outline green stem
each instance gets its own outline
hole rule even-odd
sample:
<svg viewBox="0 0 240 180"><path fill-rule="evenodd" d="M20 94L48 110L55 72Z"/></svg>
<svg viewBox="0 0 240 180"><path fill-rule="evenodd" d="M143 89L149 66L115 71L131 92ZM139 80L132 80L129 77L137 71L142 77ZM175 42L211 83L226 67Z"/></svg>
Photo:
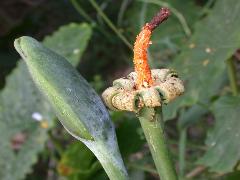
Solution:
<svg viewBox="0 0 240 180"><path fill-rule="evenodd" d="M105 159L101 161L101 159L99 159L101 163L101 165L102 165L110 180L127 180L129 179L127 175L120 169L114 164L113 165L112 161L105 161Z"/></svg>
<svg viewBox="0 0 240 180"><path fill-rule="evenodd" d="M238 95L238 90L237 79L236 70L234 65L233 58L229 58L227 61L228 76L229 77L230 85L230 86L232 90L232 92L234 96Z"/></svg>
<svg viewBox="0 0 240 180"><path fill-rule="evenodd" d="M158 174L158 172L154 169L150 167L142 165L140 165L135 163L132 163L128 164L128 167L133 169L137 169L143 171L153 174Z"/></svg>
<svg viewBox="0 0 240 180"><path fill-rule="evenodd" d="M129 0L123 0L123 1L120 8L118 15L117 26L118 24L118 26L122 24L123 17L129 3Z"/></svg>
<svg viewBox="0 0 240 180"><path fill-rule="evenodd" d="M88 21L92 23L94 23L94 21L84 10L78 3L77 0L71 0L71 2L74 7L80 15L81 15Z"/></svg>
<svg viewBox="0 0 240 180"><path fill-rule="evenodd" d="M95 1L96 0L89 0L89 1L96 10L98 13L103 19L106 23L117 35L132 51L132 46L128 41L119 31L115 26L105 14L99 6Z"/></svg>
<svg viewBox="0 0 240 180"><path fill-rule="evenodd" d="M167 147L164 134L163 123L162 111L161 107L155 108L156 109L144 107L140 112L139 115L139 119L145 135L155 164L161 180L177 180L177 177L175 169L171 160L170 153Z"/></svg>
<svg viewBox="0 0 240 180"><path fill-rule="evenodd" d="M106 143L101 141L87 141L83 143L95 154L95 155L100 162L108 176L110 180L129 180L129 178L126 170L121 157L117 144L113 144L112 148L108 148L110 147L106 146ZM116 148L117 146L117 149L114 149L114 147Z"/></svg>
<svg viewBox="0 0 240 180"><path fill-rule="evenodd" d="M183 179L184 175L185 165L185 157L186 141L186 128L182 129L180 129L180 133L179 148L179 173L180 179Z"/></svg>
<svg viewBox="0 0 240 180"><path fill-rule="evenodd" d="M51 131L49 134L49 137L51 141L54 145L55 150L56 148L57 153L59 153L60 157L64 152L61 146L61 145L55 138L52 133Z"/></svg>
<svg viewBox="0 0 240 180"><path fill-rule="evenodd" d="M89 16L80 5L76 0L71 0L71 2L73 6L80 15L84 17L82 18L85 18L88 22L92 24L93 27L97 29L109 40L111 40L110 36L109 35L104 29L97 25L96 21Z"/></svg>
<svg viewBox="0 0 240 180"><path fill-rule="evenodd" d="M201 17L202 16L210 12L211 8L211 7L215 1L216 0L208 0L204 6L203 7L201 11L202 11L199 16Z"/></svg>

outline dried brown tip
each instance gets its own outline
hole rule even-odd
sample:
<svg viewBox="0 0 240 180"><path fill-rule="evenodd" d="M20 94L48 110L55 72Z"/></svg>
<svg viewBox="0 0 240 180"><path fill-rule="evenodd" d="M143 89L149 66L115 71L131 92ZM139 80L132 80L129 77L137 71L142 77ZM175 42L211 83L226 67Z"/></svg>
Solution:
<svg viewBox="0 0 240 180"><path fill-rule="evenodd" d="M169 9L167 8L161 8L161 10L156 14L158 15L154 16L152 20L147 24L148 28L152 31L160 24L164 21L167 20L167 19L170 15L171 14Z"/></svg>

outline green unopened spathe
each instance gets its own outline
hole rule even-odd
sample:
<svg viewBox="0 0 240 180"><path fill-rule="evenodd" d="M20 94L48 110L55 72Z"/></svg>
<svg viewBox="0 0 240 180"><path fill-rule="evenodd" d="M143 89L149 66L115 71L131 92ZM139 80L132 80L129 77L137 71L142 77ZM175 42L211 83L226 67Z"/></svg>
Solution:
<svg viewBox="0 0 240 180"><path fill-rule="evenodd" d="M87 82L64 57L57 54L51 50L45 47L33 38L24 36L14 41L14 45L15 47L26 63L30 73L34 81L38 87L46 97L52 106L59 119L67 131L79 140L81 140L95 154L102 164L110 179L116 179L123 180L127 179L127 175L118 147L114 127L110 119L108 112L100 98L94 90Z"/></svg>

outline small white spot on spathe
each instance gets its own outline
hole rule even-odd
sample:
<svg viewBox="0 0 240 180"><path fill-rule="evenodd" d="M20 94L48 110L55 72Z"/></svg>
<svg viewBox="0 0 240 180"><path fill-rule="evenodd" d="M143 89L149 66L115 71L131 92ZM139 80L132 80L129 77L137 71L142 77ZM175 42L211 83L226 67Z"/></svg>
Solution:
<svg viewBox="0 0 240 180"><path fill-rule="evenodd" d="M43 120L43 116L38 112L34 112L32 115L32 118L37 121L42 121Z"/></svg>

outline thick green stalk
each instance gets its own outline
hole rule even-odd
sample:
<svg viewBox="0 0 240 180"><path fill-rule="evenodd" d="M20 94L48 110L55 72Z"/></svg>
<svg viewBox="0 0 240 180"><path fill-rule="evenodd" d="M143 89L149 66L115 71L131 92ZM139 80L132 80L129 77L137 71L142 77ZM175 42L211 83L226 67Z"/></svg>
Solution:
<svg viewBox="0 0 240 180"><path fill-rule="evenodd" d="M149 108L145 107L140 111L139 115L139 119L145 135L155 164L161 180L177 180L177 177L175 169L171 160L170 154L168 149L167 146L164 134L163 121L162 112L161 107L153 108Z"/></svg>
<svg viewBox="0 0 240 180"><path fill-rule="evenodd" d="M106 162L104 158L103 161L100 161L102 165L110 180L127 180L129 179L127 175L118 168L110 161Z"/></svg>
<svg viewBox="0 0 240 180"><path fill-rule="evenodd" d="M88 147L95 155L100 162L108 176L110 180L128 180L129 178L126 170L122 161L123 160L118 157L122 157L121 156L118 152L119 151L113 151L114 147L112 149L108 147L102 142L101 141L91 142L86 141L85 143Z"/></svg>
<svg viewBox="0 0 240 180"><path fill-rule="evenodd" d="M236 70L234 65L233 58L229 58L227 61L228 75L230 83L230 88L231 86L232 93L234 96L238 95L238 90L237 79Z"/></svg>
<svg viewBox="0 0 240 180"><path fill-rule="evenodd" d="M186 133L187 135L186 130L186 128L182 128L184 129L180 129L180 133L179 148L179 173L180 179L183 179L184 178L185 162L185 158L186 142L186 137L187 139Z"/></svg>

